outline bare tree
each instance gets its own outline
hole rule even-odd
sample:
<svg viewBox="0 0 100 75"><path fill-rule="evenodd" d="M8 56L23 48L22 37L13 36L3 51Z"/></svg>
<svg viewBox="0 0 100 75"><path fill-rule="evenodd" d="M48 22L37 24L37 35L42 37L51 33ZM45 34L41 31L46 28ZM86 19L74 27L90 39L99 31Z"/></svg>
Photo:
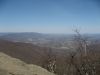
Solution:
<svg viewBox="0 0 100 75"><path fill-rule="evenodd" d="M70 59L69 66L71 69L71 67L75 69L74 70L70 69L67 69L71 71L67 71L70 72L66 74L69 75L96 75L95 68L94 63L93 65L91 58L90 60L88 53L89 55L88 50L88 46L89 46L87 38L83 37L83 35L81 35L79 31L76 29L75 31L76 35L74 37L74 43L73 41L75 49L74 51L76 51L74 54L73 52L69 55L70 57L69 61Z"/></svg>
<svg viewBox="0 0 100 75"><path fill-rule="evenodd" d="M57 72L56 71L56 55L53 53L51 48L49 48L49 50L45 53L46 55L46 60L45 58L43 67L47 69L49 71L53 73Z"/></svg>

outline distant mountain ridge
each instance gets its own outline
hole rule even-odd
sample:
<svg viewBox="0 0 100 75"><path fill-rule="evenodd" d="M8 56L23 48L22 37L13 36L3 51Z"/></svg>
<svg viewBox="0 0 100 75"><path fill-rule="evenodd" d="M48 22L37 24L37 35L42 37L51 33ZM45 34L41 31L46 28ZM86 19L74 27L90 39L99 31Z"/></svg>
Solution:
<svg viewBox="0 0 100 75"><path fill-rule="evenodd" d="M35 33L34 32L30 33L26 32L28 33L11 33L1 36L0 37L2 39L11 41L18 42L30 43L35 44L41 46L45 46L49 47L47 46L52 47L60 47L60 46L64 44L61 44L69 40L72 35L65 35L61 34L63 35L59 34L49 34Z"/></svg>
<svg viewBox="0 0 100 75"><path fill-rule="evenodd" d="M69 44L73 41L73 37L76 35L72 34L47 34L32 32L23 32L21 33L2 33L0 34L0 38L6 40L16 42L31 43L39 46L48 47L62 48L66 48L67 49ZM100 41L100 34L84 34L82 35L86 37L90 40L96 40Z"/></svg>

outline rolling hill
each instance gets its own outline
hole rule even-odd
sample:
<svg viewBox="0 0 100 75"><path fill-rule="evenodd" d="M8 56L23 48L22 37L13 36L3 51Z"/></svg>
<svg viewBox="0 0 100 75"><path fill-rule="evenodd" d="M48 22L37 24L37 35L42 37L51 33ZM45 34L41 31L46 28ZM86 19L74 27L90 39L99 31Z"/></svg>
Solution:
<svg viewBox="0 0 100 75"><path fill-rule="evenodd" d="M15 42L29 43L33 43L32 44L44 47L49 47L58 48L62 48L60 49L64 48L68 49L70 43L72 43L73 39L73 37L76 35L72 34L47 34L32 32L20 32L18 33L0 33L0 39L2 39ZM97 40L100 42L100 34L81 34L85 37L89 39L88 40L92 41Z"/></svg>
<svg viewBox="0 0 100 75"><path fill-rule="evenodd" d="M21 33L10 33L6 34L8 33L4 34L2 32L0 38L6 40L17 42L31 43L36 45L48 47L53 47L57 48L66 47L68 43L66 42L70 42L71 38L69 38L73 35L58 34L46 34L31 32L25 32Z"/></svg>
<svg viewBox="0 0 100 75"><path fill-rule="evenodd" d="M61 56L59 57L66 55L68 51L65 49L61 49L63 50L59 49L52 48L46 47L42 47L34 45L30 43L27 43L13 42L5 40L0 40L0 52L6 53L8 55L12 57L20 59L25 62L31 64L42 65L44 61L47 57L49 50L53 50L52 51L57 57Z"/></svg>

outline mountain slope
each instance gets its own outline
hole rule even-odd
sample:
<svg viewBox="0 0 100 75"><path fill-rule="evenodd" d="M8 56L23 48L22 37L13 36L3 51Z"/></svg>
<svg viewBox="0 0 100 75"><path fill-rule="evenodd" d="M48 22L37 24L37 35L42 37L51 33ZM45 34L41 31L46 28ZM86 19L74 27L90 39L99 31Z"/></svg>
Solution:
<svg viewBox="0 0 100 75"><path fill-rule="evenodd" d="M22 61L18 59L13 58L5 54L0 52L0 75L55 75L42 68L38 66L30 64L27 64Z"/></svg>
<svg viewBox="0 0 100 75"><path fill-rule="evenodd" d="M50 50L52 50L53 54L58 55L56 56L60 56L67 55L65 54L69 51L65 50L55 49L46 47L42 47L27 43L13 42L8 41L4 40L0 40L0 52L6 53L8 55L12 57L20 59L25 62L31 64L41 65L39 66L43 65L44 61L47 57L49 49Z"/></svg>
<svg viewBox="0 0 100 75"><path fill-rule="evenodd" d="M48 51L48 48L41 47L33 45L34 44L21 43L17 43L3 40L0 40L0 52L6 53L6 54L11 56L22 60L26 62L27 63L40 64L41 64L41 60L44 56L45 57L44 53L47 49ZM39 61L34 61L34 60L38 60Z"/></svg>

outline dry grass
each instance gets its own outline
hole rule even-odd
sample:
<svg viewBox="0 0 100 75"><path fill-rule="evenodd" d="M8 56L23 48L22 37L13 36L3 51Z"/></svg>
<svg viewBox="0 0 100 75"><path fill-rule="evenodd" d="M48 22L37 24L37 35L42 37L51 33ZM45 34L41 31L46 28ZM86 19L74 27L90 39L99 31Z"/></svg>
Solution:
<svg viewBox="0 0 100 75"><path fill-rule="evenodd" d="M13 58L3 53L0 53L0 75L55 75L42 68L38 66L30 64L27 64L20 60L15 58Z"/></svg>

